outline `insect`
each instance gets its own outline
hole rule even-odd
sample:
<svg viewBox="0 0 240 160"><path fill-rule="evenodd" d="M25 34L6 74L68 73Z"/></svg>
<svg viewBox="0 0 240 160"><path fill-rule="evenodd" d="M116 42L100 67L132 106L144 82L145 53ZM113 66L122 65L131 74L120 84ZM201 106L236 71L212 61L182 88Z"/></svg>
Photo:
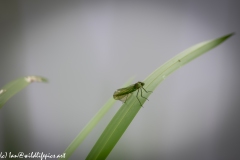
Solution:
<svg viewBox="0 0 240 160"><path fill-rule="evenodd" d="M137 90L137 94L136 97L138 100L141 106L142 106L142 105L138 97L139 91L139 89L141 93L141 97L146 99L147 101L148 99L142 96L142 88L146 93L151 92L153 91L147 91L142 87L146 84L142 82L138 82L134 84L124 88L121 88L114 92L113 97L115 100L119 100L123 102L124 103L126 103L127 99L130 97L133 92Z"/></svg>

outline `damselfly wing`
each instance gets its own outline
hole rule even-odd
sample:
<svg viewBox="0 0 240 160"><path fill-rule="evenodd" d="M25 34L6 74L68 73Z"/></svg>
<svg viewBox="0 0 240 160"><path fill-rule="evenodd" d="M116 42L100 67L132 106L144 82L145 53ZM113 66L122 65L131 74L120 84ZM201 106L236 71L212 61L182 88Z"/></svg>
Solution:
<svg viewBox="0 0 240 160"><path fill-rule="evenodd" d="M137 90L137 94L136 97L138 100L141 106L142 106L142 105L138 97L139 89L141 93L141 97L147 99L148 101L148 99L142 96L142 89L147 93L152 91L146 91L143 87L145 84L142 82L138 82L134 84L124 88L121 88L114 92L113 97L115 100L119 100L123 102L123 103L127 103L126 102L133 92Z"/></svg>

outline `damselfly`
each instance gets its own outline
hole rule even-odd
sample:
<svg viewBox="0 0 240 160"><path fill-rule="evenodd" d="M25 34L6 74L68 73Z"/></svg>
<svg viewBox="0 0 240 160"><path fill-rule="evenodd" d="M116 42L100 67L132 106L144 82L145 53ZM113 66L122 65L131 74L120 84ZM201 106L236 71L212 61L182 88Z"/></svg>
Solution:
<svg viewBox="0 0 240 160"><path fill-rule="evenodd" d="M151 92L153 91L146 91L143 87L145 84L142 82L138 82L134 84L124 88L121 88L114 92L113 97L115 100L119 100L123 102L124 103L126 103L127 99L130 97L133 92L137 90L137 94L136 97L138 100L141 106L142 106L142 105L138 97L139 91L139 89L141 93L141 97L147 99L145 100L149 100L147 98L143 97L142 92L142 88L146 93Z"/></svg>

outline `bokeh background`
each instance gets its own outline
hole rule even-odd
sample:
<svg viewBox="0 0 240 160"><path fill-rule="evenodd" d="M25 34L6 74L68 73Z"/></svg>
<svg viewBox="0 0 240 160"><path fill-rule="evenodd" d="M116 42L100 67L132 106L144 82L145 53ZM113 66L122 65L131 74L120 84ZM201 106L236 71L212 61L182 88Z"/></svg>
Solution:
<svg viewBox="0 0 240 160"><path fill-rule="evenodd" d="M156 159L167 160L233 160L240 159L240 118L239 114L240 100L239 70L240 62L240 38L238 34L240 30L240 2L236 0L177 0L141 1L79 1L71 0L67 1L27 0L0 0L0 86L19 77L29 75L40 75L49 78L49 84L32 84L11 99L0 111L0 152L22 153L41 152L55 154L61 154L81 130L117 89L131 77L135 75L135 82L143 80L155 69L178 53L195 44L203 41L216 38L232 32L238 33L222 44L173 73L155 90L138 114L108 157L115 160L129 159L134 160ZM108 123L122 104L118 101L110 111L85 140L70 159L84 159L91 149Z"/></svg>

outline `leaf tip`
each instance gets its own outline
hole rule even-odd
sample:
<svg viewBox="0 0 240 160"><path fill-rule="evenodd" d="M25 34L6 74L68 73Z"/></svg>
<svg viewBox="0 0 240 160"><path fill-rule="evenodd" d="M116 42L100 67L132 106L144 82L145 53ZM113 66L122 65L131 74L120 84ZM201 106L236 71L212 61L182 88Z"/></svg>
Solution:
<svg viewBox="0 0 240 160"><path fill-rule="evenodd" d="M5 89L1 89L0 91L0 95L4 93L5 92L7 91Z"/></svg>
<svg viewBox="0 0 240 160"><path fill-rule="evenodd" d="M236 34L237 33L233 32L229 34L228 34L225 36L224 36L226 39Z"/></svg>
<svg viewBox="0 0 240 160"><path fill-rule="evenodd" d="M36 82L48 82L48 80L46 78L37 76L28 76L26 78L25 76L25 80L29 83Z"/></svg>

